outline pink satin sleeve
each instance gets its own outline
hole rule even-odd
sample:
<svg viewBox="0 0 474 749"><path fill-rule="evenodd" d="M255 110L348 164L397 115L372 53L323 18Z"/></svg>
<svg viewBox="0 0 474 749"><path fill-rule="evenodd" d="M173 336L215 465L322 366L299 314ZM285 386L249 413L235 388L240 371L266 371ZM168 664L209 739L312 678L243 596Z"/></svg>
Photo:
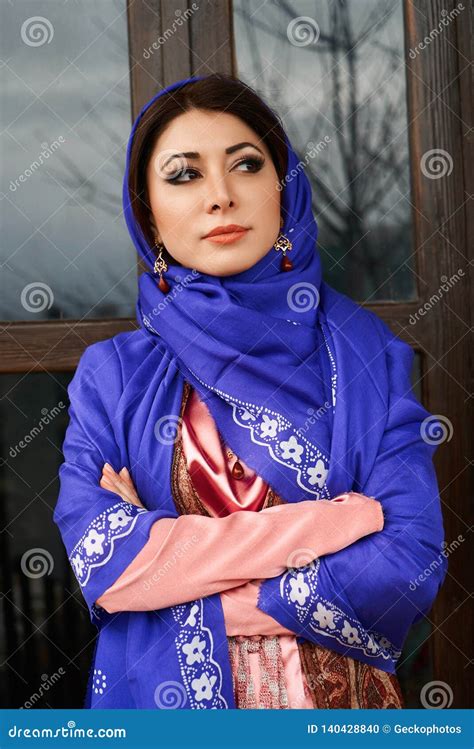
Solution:
<svg viewBox="0 0 474 749"><path fill-rule="evenodd" d="M295 563L295 552L300 549L312 549L315 557L338 551L362 537L383 528L382 506L375 499L351 492L334 499L288 503L262 509L269 486L239 457L244 474L237 480L231 469L238 457L226 446L205 403L194 388L188 397L183 415L181 432L183 452L194 488L212 516L185 514L175 519L165 517L152 525L149 540L114 584L96 602L109 612L159 609L226 591L223 604L229 632L261 634L280 634L282 627L254 605L257 586L247 587L251 580L275 577ZM238 614L245 608L245 616Z"/></svg>
<svg viewBox="0 0 474 749"><path fill-rule="evenodd" d="M155 610L210 595L243 585L256 578L270 578L279 575L289 566L295 564L295 552L301 549L311 550L315 557L336 552L362 537L383 528L383 514L380 502L356 493L349 493L333 500L307 500L297 503L278 505L257 512L242 511L220 518L192 515L161 519L152 524L149 540L114 584L96 602L109 612Z"/></svg>

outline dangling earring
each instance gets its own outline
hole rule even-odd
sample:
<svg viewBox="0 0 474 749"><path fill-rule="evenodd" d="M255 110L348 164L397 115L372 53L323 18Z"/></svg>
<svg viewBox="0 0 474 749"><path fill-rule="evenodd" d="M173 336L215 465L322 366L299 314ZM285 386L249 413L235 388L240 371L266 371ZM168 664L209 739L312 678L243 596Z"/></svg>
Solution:
<svg viewBox="0 0 474 749"><path fill-rule="evenodd" d="M170 290L170 286L162 274L164 271L168 270L168 266L162 256L162 250L164 249L164 245L160 243L157 237L155 239L155 246L158 251L158 256L155 261L154 266L153 273L160 273L160 278L158 284L158 286L162 292L166 294Z"/></svg>
<svg viewBox="0 0 474 749"><path fill-rule="evenodd" d="M293 265L290 259L286 256L286 252L292 250L292 243L284 234L280 233L277 239L274 244L275 251L282 251L283 255L280 266L281 271L285 272L293 269ZM283 219L281 219L280 224L280 229L283 225Z"/></svg>

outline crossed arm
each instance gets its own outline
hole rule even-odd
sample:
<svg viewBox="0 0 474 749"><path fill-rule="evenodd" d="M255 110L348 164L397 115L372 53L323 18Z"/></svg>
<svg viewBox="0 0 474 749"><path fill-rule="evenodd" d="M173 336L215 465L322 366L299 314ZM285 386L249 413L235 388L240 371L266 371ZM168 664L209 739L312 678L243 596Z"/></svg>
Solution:
<svg viewBox="0 0 474 749"><path fill-rule="evenodd" d="M383 528L383 515L380 503L374 499L351 492L330 500L306 501L275 506L258 512L240 511L221 518L196 515L184 515L177 518L162 518L152 525L149 540L116 581L96 600L97 604L109 612L154 610L220 592L227 635L278 634L295 634L256 606L260 581L280 575L289 567L303 566L318 556L333 553L351 544L360 538ZM142 507L127 468L117 473L105 463L100 486L117 494L124 500Z"/></svg>

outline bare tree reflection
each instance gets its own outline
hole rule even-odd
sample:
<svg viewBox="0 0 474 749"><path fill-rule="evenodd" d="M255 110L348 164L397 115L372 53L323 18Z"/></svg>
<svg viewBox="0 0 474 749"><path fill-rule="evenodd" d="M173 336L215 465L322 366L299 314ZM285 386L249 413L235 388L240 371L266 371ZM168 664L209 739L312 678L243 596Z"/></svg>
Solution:
<svg viewBox="0 0 474 749"><path fill-rule="evenodd" d="M257 10L241 0L234 2L237 40L240 34L247 55L239 55L239 75L260 91L281 114L295 148L303 159L310 142L319 143L325 135L331 138L331 143L307 163L306 172L313 186L314 212L319 224L319 245L325 264L325 276L330 283L356 299L409 298L415 291L413 277L408 260L411 250L411 216L409 188L405 76L402 42L404 29L393 15L401 9L398 1L356 3L337 0L328 5L319 1L313 3L283 2L263 6ZM292 46L287 37L287 26L309 9L319 28L318 41L302 46Z"/></svg>

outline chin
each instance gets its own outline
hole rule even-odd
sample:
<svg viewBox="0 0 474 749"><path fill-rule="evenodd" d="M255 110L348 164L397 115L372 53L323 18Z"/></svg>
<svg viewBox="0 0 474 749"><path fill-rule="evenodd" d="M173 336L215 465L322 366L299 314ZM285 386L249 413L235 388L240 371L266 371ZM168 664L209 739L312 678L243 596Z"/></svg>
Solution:
<svg viewBox="0 0 474 749"><path fill-rule="evenodd" d="M216 276L223 276L234 275L246 271L255 264L258 260L253 258L245 260L241 257L231 257L231 253L229 252L226 257L219 257L219 259L207 263L204 269L196 269L203 273Z"/></svg>

